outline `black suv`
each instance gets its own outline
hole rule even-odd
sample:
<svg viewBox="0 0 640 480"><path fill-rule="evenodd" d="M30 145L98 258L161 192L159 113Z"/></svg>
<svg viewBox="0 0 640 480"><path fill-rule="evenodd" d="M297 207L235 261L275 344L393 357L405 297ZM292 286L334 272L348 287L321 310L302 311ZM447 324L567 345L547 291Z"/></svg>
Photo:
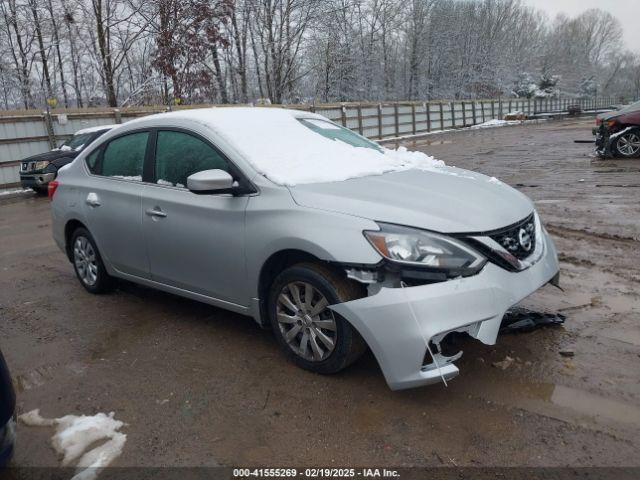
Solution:
<svg viewBox="0 0 640 480"><path fill-rule="evenodd" d="M15 421L14 417L16 400L10 375L6 363L0 351L0 468L6 466L12 456L15 437Z"/></svg>
<svg viewBox="0 0 640 480"><path fill-rule="evenodd" d="M37 192L46 193L48 183L56 178L58 170L65 165L69 164L81 151L99 137L114 127L116 125L104 125L106 126L95 127L84 129L77 132L60 147L48 152L29 157L21 161L20 176L21 184L23 188L31 188Z"/></svg>

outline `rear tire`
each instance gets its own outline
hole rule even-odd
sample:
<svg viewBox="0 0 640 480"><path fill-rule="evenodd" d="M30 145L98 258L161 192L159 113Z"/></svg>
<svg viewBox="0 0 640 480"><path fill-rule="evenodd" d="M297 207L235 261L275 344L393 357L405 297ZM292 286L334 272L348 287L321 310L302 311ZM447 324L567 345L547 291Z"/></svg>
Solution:
<svg viewBox="0 0 640 480"><path fill-rule="evenodd" d="M300 367L321 374L333 374L347 367L356 361L366 351L366 343L352 325L339 315L331 310L327 306L363 297L365 292L362 286L343 277L328 267L312 263L299 263L285 270L276 277L269 292L267 308L271 325L278 343L288 359Z"/></svg>
<svg viewBox="0 0 640 480"><path fill-rule="evenodd" d="M75 271L79 281L88 292L95 294L105 293L112 290L114 286L114 279L107 272L95 242L89 231L84 228L80 227L76 229L71 237L71 256Z"/></svg>
<svg viewBox="0 0 640 480"><path fill-rule="evenodd" d="M633 158L640 157L640 128L635 128L614 139L611 145L611 149L615 156L623 158Z"/></svg>

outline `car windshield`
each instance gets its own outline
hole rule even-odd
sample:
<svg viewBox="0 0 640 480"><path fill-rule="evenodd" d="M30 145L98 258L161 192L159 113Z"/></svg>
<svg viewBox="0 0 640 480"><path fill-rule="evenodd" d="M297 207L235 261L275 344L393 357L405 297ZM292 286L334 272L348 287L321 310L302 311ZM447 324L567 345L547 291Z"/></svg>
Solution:
<svg viewBox="0 0 640 480"><path fill-rule="evenodd" d="M360 147L373 149L382 152L381 147L375 143L359 135L348 129L328 121L312 118L298 118L298 121L311 130L329 139L341 141L355 147Z"/></svg>
<svg viewBox="0 0 640 480"><path fill-rule="evenodd" d="M92 133L83 134L75 135L68 140L63 144L63 147L67 147L69 149L76 150L80 150L89 142L91 138L94 134Z"/></svg>

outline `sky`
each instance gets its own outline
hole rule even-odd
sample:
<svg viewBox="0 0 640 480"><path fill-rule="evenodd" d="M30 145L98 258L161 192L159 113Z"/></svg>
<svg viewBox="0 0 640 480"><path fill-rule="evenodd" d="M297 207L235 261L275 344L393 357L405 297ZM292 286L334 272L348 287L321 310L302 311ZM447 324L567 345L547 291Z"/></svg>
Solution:
<svg viewBox="0 0 640 480"><path fill-rule="evenodd" d="M640 13L640 0L524 0L526 3L545 11L553 18L559 13L563 12L571 16L573 16L591 8L599 8L609 12L620 20L624 29L624 37L627 48L640 53L640 29L639 25Z"/></svg>

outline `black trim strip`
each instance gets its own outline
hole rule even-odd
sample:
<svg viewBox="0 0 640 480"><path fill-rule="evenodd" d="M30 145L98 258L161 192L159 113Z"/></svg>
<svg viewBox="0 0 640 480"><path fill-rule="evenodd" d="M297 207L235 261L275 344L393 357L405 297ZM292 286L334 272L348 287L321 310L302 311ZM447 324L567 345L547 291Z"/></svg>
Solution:
<svg viewBox="0 0 640 480"><path fill-rule="evenodd" d="M534 216L534 212L533 212L525 218L510 225L493 230L477 232L471 232L449 233L443 235L449 235L458 238L462 237L479 236L490 236L502 234L515 228L525 223L532 221Z"/></svg>

